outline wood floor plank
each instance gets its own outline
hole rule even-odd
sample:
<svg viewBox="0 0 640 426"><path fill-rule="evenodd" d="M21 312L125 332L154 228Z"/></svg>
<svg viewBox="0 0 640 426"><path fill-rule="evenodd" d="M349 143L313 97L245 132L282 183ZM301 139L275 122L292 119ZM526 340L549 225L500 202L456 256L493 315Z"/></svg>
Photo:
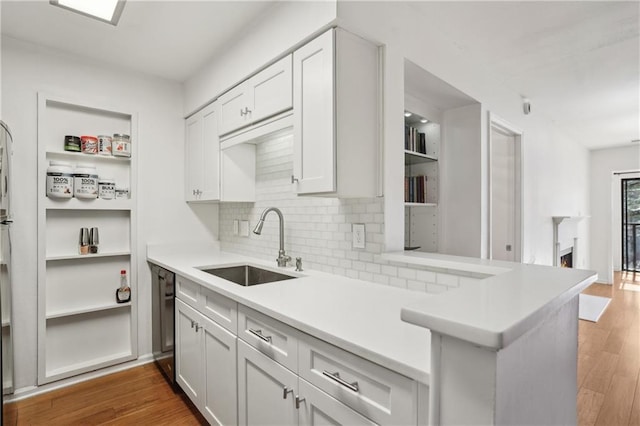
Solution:
<svg viewBox="0 0 640 426"><path fill-rule="evenodd" d="M640 426L640 373L636 382L636 387L635 391L634 400L630 414L629 425Z"/></svg>
<svg viewBox="0 0 640 426"><path fill-rule="evenodd" d="M583 388L578 392L578 426L594 426L604 399L604 394L596 392Z"/></svg>
<svg viewBox="0 0 640 426"><path fill-rule="evenodd" d="M599 426L628 425L631 413L637 381L631 378L613 375L610 387L607 391L595 424Z"/></svg>
<svg viewBox="0 0 640 426"><path fill-rule="evenodd" d="M597 355L597 360L595 365L587 376L582 386L587 389L597 392L605 394L609 388L612 377L617 365L618 355L603 351L602 351Z"/></svg>

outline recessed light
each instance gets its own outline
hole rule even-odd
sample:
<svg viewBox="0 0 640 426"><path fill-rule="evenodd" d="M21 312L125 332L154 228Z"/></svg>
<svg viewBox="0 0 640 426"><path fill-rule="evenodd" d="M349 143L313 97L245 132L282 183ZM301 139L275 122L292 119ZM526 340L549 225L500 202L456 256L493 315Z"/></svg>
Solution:
<svg viewBox="0 0 640 426"><path fill-rule="evenodd" d="M405 112L404 115L406 117L411 117L412 115L412 113L410 112Z"/></svg>
<svg viewBox="0 0 640 426"><path fill-rule="evenodd" d="M90 17L116 26L118 22L125 4L125 0L50 0L50 4L78 13L85 16Z"/></svg>
<svg viewBox="0 0 640 426"><path fill-rule="evenodd" d="M428 122L428 120L423 118L423 119L420 120L421 124L422 122L423 124Z"/></svg>

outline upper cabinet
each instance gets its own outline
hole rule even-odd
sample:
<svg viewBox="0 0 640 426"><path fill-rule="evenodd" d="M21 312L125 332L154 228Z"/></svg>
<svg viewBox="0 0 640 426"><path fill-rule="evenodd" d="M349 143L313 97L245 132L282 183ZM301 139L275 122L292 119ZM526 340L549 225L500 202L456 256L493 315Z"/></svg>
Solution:
<svg viewBox="0 0 640 426"><path fill-rule="evenodd" d="M212 104L190 117L186 121L185 162L185 198L187 202L195 202L216 201L220 199L220 147L217 128L216 104Z"/></svg>
<svg viewBox="0 0 640 426"><path fill-rule="evenodd" d="M224 135L292 108L292 57L288 55L219 97L220 113L218 132L220 136Z"/></svg>
<svg viewBox="0 0 640 426"><path fill-rule="evenodd" d="M295 51L293 57L294 173L291 179L298 195L325 195L341 197L373 197L380 194L379 173L380 150L379 135L379 85L380 81L378 48L370 42L341 29L331 29Z"/></svg>

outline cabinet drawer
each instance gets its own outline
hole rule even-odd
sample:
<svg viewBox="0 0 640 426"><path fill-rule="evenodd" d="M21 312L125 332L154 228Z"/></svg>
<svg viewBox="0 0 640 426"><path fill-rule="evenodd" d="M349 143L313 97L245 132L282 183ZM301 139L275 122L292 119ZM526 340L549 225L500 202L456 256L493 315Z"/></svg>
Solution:
<svg viewBox="0 0 640 426"><path fill-rule="evenodd" d="M244 306L239 304L238 309L238 336L243 340L263 353L291 370L297 373L298 363L298 346L296 330L278 321Z"/></svg>
<svg viewBox="0 0 640 426"><path fill-rule="evenodd" d="M413 380L345 351L309 336L304 335L299 338L299 376L314 385L364 416L380 424L407 425L417 423L417 384Z"/></svg>
<svg viewBox="0 0 640 426"><path fill-rule="evenodd" d="M175 293L176 297L192 307L198 310L198 302L200 287L200 285L189 280L181 276L176 276L175 285Z"/></svg>
<svg viewBox="0 0 640 426"><path fill-rule="evenodd" d="M364 425L367 426L376 426L376 424L340 402L320 390L303 379L299 379L299 395L304 398L301 404L300 410L299 425L310 426L324 424L334 424L354 426Z"/></svg>
<svg viewBox="0 0 640 426"><path fill-rule="evenodd" d="M199 309L203 314L231 332L236 336L238 329L237 306L238 303L205 287L201 287L200 292Z"/></svg>

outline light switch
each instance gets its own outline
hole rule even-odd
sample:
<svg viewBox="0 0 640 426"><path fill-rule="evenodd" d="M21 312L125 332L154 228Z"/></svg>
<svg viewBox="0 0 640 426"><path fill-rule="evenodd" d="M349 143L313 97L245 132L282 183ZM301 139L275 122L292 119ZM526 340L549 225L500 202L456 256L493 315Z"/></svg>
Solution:
<svg viewBox="0 0 640 426"><path fill-rule="evenodd" d="M239 222L236 218L236 220L233 220L233 235L236 235L236 237L239 233Z"/></svg>
<svg viewBox="0 0 640 426"><path fill-rule="evenodd" d="M244 237L248 237L249 235L249 221L243 220L241 221L240 222L240 236Z"/></svg>
<svg viewBox="0 0 640 426"><path fill-rule="evenodd" d="M352 224L352 231L353 239L352 244L353 248L360 248L364 249L366 241L365 240L365 224Z"/></svg>

